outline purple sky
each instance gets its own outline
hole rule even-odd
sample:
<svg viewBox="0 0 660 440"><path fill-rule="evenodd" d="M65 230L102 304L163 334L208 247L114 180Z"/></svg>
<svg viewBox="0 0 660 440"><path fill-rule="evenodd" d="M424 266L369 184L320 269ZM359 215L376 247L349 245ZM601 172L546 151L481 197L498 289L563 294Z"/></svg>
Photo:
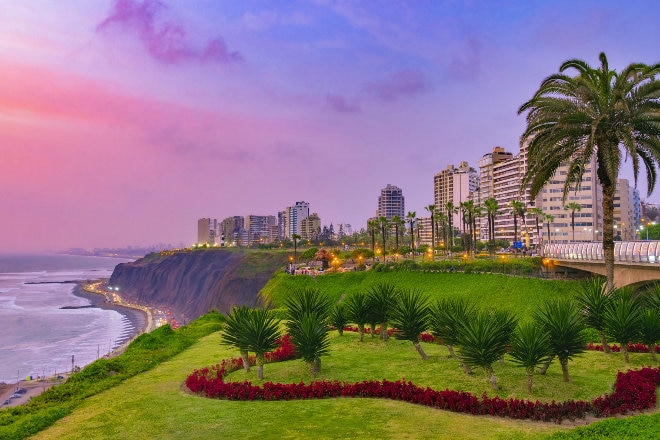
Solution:
<svg viewBox="0 0 660 440"><path fill-rule="evenodd" d="M324 223L350 223L358 230L375 211L380 189L390 183L403 189L407 208L423 216L425 206L433 202L433 174L464 159L476 168L478 159L498 144L517 154L525 117L516 115L518 107L533 94L544 77L556 72L562 61L576 57L597 65L599 52L605 51L612 67L619 70L631 62L660 63L660 3L652 1L341 1L97 0L0 0L0 252L194 242L197 218L252 214L273 215L300 200L307 201ZM640 181L641 198L658 202L660 189L647 199L645 181ZM632 176L627 162L621 176Z"/></svg>

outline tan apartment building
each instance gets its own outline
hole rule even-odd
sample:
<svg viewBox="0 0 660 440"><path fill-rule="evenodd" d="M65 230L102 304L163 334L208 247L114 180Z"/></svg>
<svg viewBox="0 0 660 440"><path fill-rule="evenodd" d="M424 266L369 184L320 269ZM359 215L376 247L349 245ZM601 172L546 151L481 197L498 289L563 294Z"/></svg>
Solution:
<svg viewBox="0 0 660 440"><path fill-rule="evenodd" d="M313 213L301 221L301 227L300 234L303 240L317 240L321 233L321 219L317 213Z"/></svg>
<svg viewBox="0 0 660 440"><path fill-rule="evenodd" d="M454 165L449 165L434 176L434 203L437 210L447 213L445 207L448 202L452 202L457 209L462 202L470 200L474 200L475 204L479 204L479 196L478 192L479 184L479 177L477 171L473 168L469 166L468 162L462 160L456 168ZM453 214L452 220L453 228L462 229L462 217L459 211Z"/></svg>

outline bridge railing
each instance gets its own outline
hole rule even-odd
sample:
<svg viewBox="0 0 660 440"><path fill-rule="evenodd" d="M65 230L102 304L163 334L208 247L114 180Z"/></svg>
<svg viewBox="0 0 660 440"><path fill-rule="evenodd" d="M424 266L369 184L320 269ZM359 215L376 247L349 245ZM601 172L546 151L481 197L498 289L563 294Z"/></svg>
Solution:
<svg viewBox="0 0 660 440"><path fill-rule="evenodd" d="M563 260L573 260L604 261L602 242L572 242L559 244L552 243L544 245L544 251L543 255L548 258L553 258ZM623 262L660 263L660 241L647 241L619 241L615 242L614 256L615 262Z"/></svg>

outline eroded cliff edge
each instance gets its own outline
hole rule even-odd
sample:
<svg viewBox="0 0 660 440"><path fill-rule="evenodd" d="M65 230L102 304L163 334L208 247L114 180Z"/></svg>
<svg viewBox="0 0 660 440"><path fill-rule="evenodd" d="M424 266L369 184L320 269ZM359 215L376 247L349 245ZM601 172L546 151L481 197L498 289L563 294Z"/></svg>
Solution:
<svg viewBox="0 0 660 440"><path fill-rule="evenodd" d="M109 281L109 286L119 286L122 297L144 304L172 309L182 323L188 322L213 309L226 312L234 305L256 305L258 293L275 272L282 269L288 260L284 253L217 249L162 255L153 253L135 262L123 263L116 266Z"/></svg>

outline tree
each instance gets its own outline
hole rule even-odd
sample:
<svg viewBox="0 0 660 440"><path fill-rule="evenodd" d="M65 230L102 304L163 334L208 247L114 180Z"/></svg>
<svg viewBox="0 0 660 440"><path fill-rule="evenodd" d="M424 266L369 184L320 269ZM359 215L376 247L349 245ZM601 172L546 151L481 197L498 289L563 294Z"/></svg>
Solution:
<svg viewBox="0 0 660 440"><path fill-rule="evenodd" d="M372 263L374 262L375 256L375 237L377 229L379 224L377 219L370 219L372 220L368 220L367 225L371 240L371 250L373 254L372 259Z"/></svg>
<svg viewBox="0 0 660 440"><path fill-rule="evenodd" d="M425 209L430 213L431 227L431 250L433 257L432 257L434 260L435 240L435 236L434 231L435 233L434 215L436 211L436 205L432 204L425 207Z"/></svg>
<svg viewBox="0 0 660 440"><path fill-rule="evenodd" d="M533 323L526 323L518 326L511 339L509 355L512 357L513 362L518 364L526 369L527 381L527 388L528 394L532 392L534 369L542 364L549 363L552 359L552 357L548 335L538 326Z"/></svg>
<svg viewBox="0 0 660 440"><path fill-rule="evenodd" d="M399 248L399 239L400 233L402 234L403 229L401 228L405 228L405 223L401 218L400 216L396 215L392 217L391 223L394 227L395 229L395 251L398 252Z"/></svg>
<svg viewBox="0 0 660 440"><path fill-rule="evenodd" d="M433 334L444 342L448 349L450 358L455 356L453 348L459 342L459 332L460 324L465 321L474 313L475 309L474 305L465 299L451 298L443 298L431 305L430 312L430 324Z"/></svg>
<svg viewBox="0 0 660 440"><path fill-rule="evenodd" d="M554 220L554 216L550 214L544 214L544 218L546 223L548 235L548 243L550 243L550 240L551 224Z"/></svg>
<svg viewBox="0 0 660 440"><path fill-rule="evenodd" d="M563 195L564 201L572 186L579 185L592 159L595 158L598 181L602 189L603 248L608 289L614 288L614 196L622 159L631 158L635 183L638 179L640 164L645 165L649 196L656 183L656 166L660 161L660 82L655 78L660 72L660 64L649 65L632 63L620 72L610 69L605 53L599 55L600 66L596 68L579 59L568 60L560 66L559 71L544 80L532 98L519 108L518 113L527 112L527 126L521 138L521 145L528 145L528 167L522 182L524 187L530 186L530 196L534 199L563 163L568 165ZM569 69L577 71L575 77L564 74Z"/></svg>
<svg viewBox="0 0 660 440"><path fill-rule="evenodd" d="M395 300L395 294L396 290L394 285L386 283L380 283L371 287L368 292L368 300L371 312L373 315L372 319L374 323L380 323L381 339L386 340L388 339L388 323ZM372 335L374 334L375 330L372 326Z"/></svg>
<svg viewBox="0 0 660 440"><path fill-rule="evenodd" d="M264 372L263 374L264 367L265 353L274 349L277 347L277 342L280 337L280 331L279 329L280 321L273 316L271 311L259 308L250 309L245 324L244 331L249 350L253 351L255 354L259 380L263 380Z"/></svg>
<svg viewBox="0 0 660 440"><path fill-rule="evenodd" d="M537 245L538 247L537 252L540 252L541 244L541 234L540 232L541 228L541 224L539 220L543 221L544 217L544 214L541 208L536 207L529 209L529 213L534 217L535 221L536 228L537 234Z"/></svg>
<svg viewBox="0 0 660 440"><path fill-rule="evenodd" d="M390 227L390 223L386 217L382 216L378 218L378 222L381 230L382 240L383 250L382 248L383 262L386 252L386 247L387 231L388 231Z"/></svg>
<svg viewBox="0 0 660 440"><path fill-rule="evenodd" d="M328 297L315 288L294 290L285 302L287 322L286 326L296 350L307 364L311 375L315 376L320 371L321 361L321 356L327 354L329 343L328 334L329 330L328 323L329 314L332 304Z"/></svg>
<svg viewBox="0 0 660 440"><path fill-rule="evenodd" d="M395 329L395 338L412 342L412 343L423 360L429 359L420 344L420 334L426 331L429 326L429 300L420 290L407 290L400 293L396 299L392 308L391 315L391 322Z"/></svg>
<svg viewBox="0 0 660 440"><path fill-rule="evenodd" d="M639 322L639 327L640 341L647 346L652 356L653 362L657 362L657 358L655 348L656 343L660 340L660 310L648 307L642 310Z"/></svg>
<svg viewBox="0 0 660 440"><path fill-rule="evenodd" d="M572 237L572 241L575 241L575 211L580 212L582 207L579 203L574 202L570 202L563 208L566 210L570 210L571 212L571 219Z"/></svg>
<svg viewBox="0 0 660 440"><path fill-rule="evenodd" d="M348 318L351 322L355 323L358 327L360 342L363 342L365 324L369 323L371 318L370 313L370 306L366 293L358 292L349 296L346 300L346 306Z"/></svg>
<svg viewBox="0 0 660 440"><path fill-rule="evenodd" d="M329 322L332 326L336 328L340 336L343 336L343 330L350 321L349 314L347 308L344 303L340 302L335 304L331 311L329 318Z"/></svg>
<svg viewBox="0 0 660 440"><path fill-rule="evenodd" d="M221 341L223 344L233 346L239 349L244 368L246 372L250 371L249 357L248 354L250 347L245 329L247 326L248 317L250 313L249 308L245 306L234 306L226 317L221 336Z"/></svg>
<svg viewBox="0 0 660 440"><path fill-rule="evenodd" d="M611 352L606 340L604 332L605 326L605 315L610 305L612 298L612 292L606 290L605 280L597 277L582 282L576 296L576 300L581 309L586 324L596 330L604 350L607 354Z"/></svg>
<svg viewBox="0 0 660 440"><path fill-rule="evenodd" d="M450 201L445 204L445 207L447 216L449 235L449 244L448 248L450 252L450 256L454 244L453 215L457 213L457 209L453 202Z"/></svg>
<svg viewBox="0 0 660 440"><path fill-rule="evenodd" d="M523 202L516 200L512 200L510 204L511 206L513 216L514 228L514 242L519 241L518 230L518 224L517 220L519 216L524 222L524 215L526 208L525 204ZM516 253L517 255L517 248Z"/></svg>
<svg viewBox="0 0 660 440"><path fill-rule="evenodd" d="M409 224L411 240L411 246L413 258L414 261L415 255L415 250L414 229L414 225L416 221L416 211L409 211L406 216L406 218Z"/></svg>
<svg viewBox="0 0 660 440"><path fill-rule="evenodd" d="M299 241L302 237L301 236L297 234L293 234L292 236L292 240L294 245L294 262L297 262L297 247L298 239Z"/></svg>
<svg viewBox="0 0 660 440"><path fill-rule="evenodd" d="M631 290L624 288L617 291L606 312L604 318L604 333L619 343L626 363L630 363L629 354L627 348L629 342L636 340L639 336L641 311L639 302L633 298Z"/></svg>
<svg viewBox="0 0 660 440"><path fill-rule="evenodd" d="M534 314L534 319L547 333L549 338L551 350L551 354L558 357L562 370L564 382L570 382L568 366L568 361L585 351L586 345L582 332L584 328L584 324L582 316L576 306L571 302L565 299L544 302Z"/></svg>
<svg viewBox="0 0 660 440"><path fill-rule="evenodd" d="M488 229L489 243L489 251L492 257L494 255L495 223L495 219L499 209L499 207L496 199L491 197L484 201L484 206L487 216Z"/></svg>
<svg viewBox="0 0 660 440"><path fill-rule="evenodd" d="M487 375L493 389L498 390L497 380L494 375L492 364L506 352L506 347L510 338L510 334L507 326L494 314L483 311L479 311L467 317L469 318L461 324L459 334L459 357L463 363L470 367L481 367Z"/></svg>
<svg viewBox="0 0 660 440"><path fill-rule="evenodd" d="M439 240L441 236L445 244L445 249L450 247L448 234L446 225L447 227L448 218L446 214L440 211L436 211L435 217L436 227L436 231L442 230L442 235L438 234Z"/></svg>

